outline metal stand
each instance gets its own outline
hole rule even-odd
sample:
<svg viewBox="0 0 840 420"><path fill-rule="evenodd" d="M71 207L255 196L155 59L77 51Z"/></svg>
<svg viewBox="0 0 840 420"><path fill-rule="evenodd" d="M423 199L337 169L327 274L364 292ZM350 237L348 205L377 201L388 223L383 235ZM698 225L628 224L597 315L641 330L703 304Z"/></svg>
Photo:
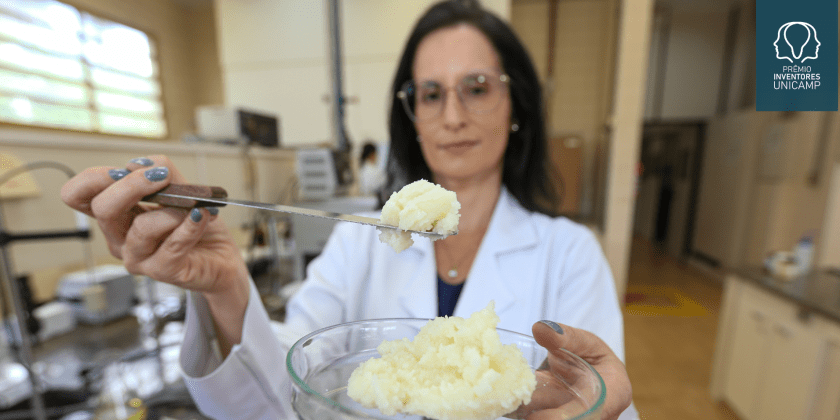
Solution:
<svg viewBox="0 0 840 420"><path fill-rule="evenodd" d="M0 208L0 264L2 264L2 281L10 294L10 298L16 317L21 340L18 352L19 361L27 370L32 387L32 407L34 418L38 420L47 420L46 410L42 394L43 390L37 376L32 367L33 360L32 347L32 342L26 322L28 315L25 310L20 288L15 279L7 250L7 245L14 241L25 240L38 240L68 238L74 237L83 238L89 238L90 230L80 230L44 233L12 234L5 232L2 210Z"/></svg>

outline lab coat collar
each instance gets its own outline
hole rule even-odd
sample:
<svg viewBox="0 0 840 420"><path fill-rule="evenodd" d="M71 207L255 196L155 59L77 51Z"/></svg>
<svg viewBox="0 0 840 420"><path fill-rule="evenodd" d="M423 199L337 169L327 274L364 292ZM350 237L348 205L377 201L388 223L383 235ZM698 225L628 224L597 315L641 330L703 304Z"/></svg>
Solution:
<svg viewBox="0 0 840 420"><path fill-rule="evenodd" d="M507 189L503 187L490 222L489 228L483 239L455 310L455 315L465 317L485 307L490 300L494 300L496 313L500 315L506 310L511 309L515 302L515 279L502 278L502 271L500 265L500 257L511 252L536 247L538 243L538 233L528 211L523 208ZM436 266L432 241L420 239L411 247L404 251L405 257L420 258L422 261L407 283L398 299L409 317L424 318L434 318L437 314Z"/></svg>

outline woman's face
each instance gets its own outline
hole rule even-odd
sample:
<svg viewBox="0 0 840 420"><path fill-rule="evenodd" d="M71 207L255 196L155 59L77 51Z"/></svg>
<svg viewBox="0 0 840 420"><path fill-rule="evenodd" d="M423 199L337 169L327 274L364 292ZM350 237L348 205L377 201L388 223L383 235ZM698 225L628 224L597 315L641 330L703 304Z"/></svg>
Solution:
<svg viewBox="0 0 840 420"><path fill-rule="evenodd" d="M441 101L442 109L437 116L415 122L423 155L437 182L453 179L500 174L510 128L511 104L507 84L497 84L501 90L501 97L495 106L475 112L476 106L471 104L469 97L478 98L486 91L462 89L461 101L456 86L475 86L476 80L485 81L480 75L477 80L475 74L484 74L497 79L503 72L500 60L492 45L483 33L471 25L463 24L433 31L421 41L415 54L413 76L417 89L418 100L425 98ZM424 93L424 86L437 86L444 96Z"/></svg>

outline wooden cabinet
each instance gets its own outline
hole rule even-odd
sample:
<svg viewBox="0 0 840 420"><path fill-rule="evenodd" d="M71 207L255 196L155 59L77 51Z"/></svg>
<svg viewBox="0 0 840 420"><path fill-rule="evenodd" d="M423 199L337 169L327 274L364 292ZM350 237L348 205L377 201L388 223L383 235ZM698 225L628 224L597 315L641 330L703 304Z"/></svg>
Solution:
<svg viewBox="0 0 840 420"><path fill-rule="evenodd" d="M835 420L840 419L840 385L840 328L834 323L819 318L816 322L816 329L822 339L820 343L821 352L818 356L820 365L819 373L816 383L810 420Z"/></svg>
<svg viewBox="0 0 840 420"><path fill-rule="evenodd" d="M743 420L790 420L794 419L813 420L837 420L840 416L840 327L836 322L808 312L792 302L732 276L727 280L723 311L721 315L711 388L713 399L726 401Z"/></svg>
<svg viewBox="0 0 840 420"><path fill-rule="evenodd" d="M725 392L729 402L738 413L753 413L764 368L764 361L761 356L766 353L769 345L768 321L764 311L760 311L742 304L736 315L730 357L730 362L726 368Z"/></svg>

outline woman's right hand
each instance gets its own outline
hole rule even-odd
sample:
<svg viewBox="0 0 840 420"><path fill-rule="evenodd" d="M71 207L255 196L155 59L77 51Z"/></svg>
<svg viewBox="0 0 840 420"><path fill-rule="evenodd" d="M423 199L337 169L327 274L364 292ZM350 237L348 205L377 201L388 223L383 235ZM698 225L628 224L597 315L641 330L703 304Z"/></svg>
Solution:
<svg viewBox="0 0 840 420"><path fill-rule="evenodd" d="M125 168L105 167L88 168L68 181L61 190L62 200L72 208L95 218L102 231L111 254L122 261L129 272L150 278L204 294L222 339L231 345L240 341L242 321L249 294L249 275L239 250L223 222L208 209L183 209L166 207L140 202L143 197L158 191L171 183L183 183L187 182L167 157L163 156L133 159Z"/></svg>

